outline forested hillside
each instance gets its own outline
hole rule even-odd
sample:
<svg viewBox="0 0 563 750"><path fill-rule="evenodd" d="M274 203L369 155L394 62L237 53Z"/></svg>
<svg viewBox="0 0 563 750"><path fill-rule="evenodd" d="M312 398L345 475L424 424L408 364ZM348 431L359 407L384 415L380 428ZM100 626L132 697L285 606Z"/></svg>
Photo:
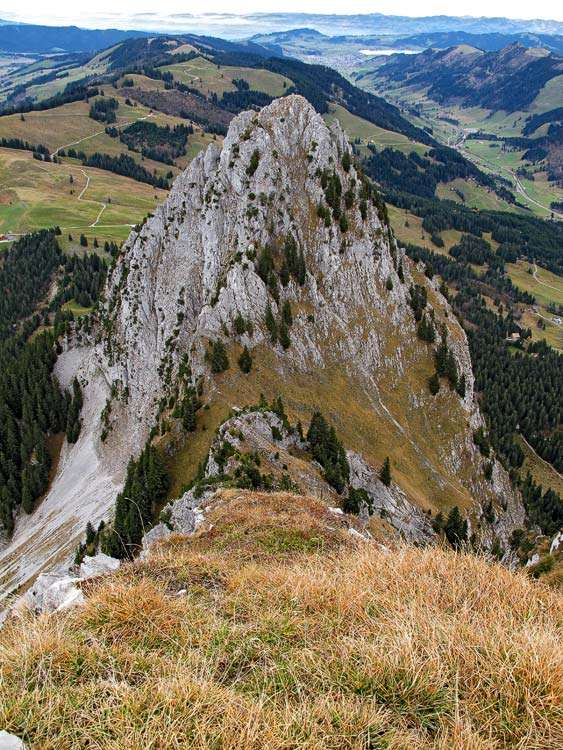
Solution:
<svg viewBox="0 0 563 750"><path fill-rule="evenodd" d="M403 85L426 87L430 98L443 103L452 100L462 101L466 106L479 106L487 109L508 111L525 110L548 81L561 74L562 58L556 54L549 53L544 50L529 50L515 42L499 51L485 52L477 48L462 46L439 50L429 49L418 55L396 55L388 62L378 66L374 72L379 78L399 82ZM367 71L364 76L372 75Z"/></svg>
<svg viewBox="0 0 563 750"><path fill-rule="evenodd" d="M73 318L72 313L60 308L73 298L86 307L94 304L101 290L105 276L105 264L95 255L68 258L60 251L56 230L45 230L24 237L3 253L0 275L0 523L5 531L11 534L17 512L31 513L37 501L48 488L52 463L57 460L57 436L65 433L69 442L76 442L80 428L81 390L77 380L71 392L62 393L52 373L56 357L56 343Z"/></svg>

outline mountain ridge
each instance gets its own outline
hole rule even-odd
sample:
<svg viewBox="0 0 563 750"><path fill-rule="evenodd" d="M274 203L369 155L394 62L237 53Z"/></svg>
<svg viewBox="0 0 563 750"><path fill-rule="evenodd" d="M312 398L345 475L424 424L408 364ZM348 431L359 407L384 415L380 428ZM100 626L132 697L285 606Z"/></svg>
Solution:
<svg viewBox="0 0 563 750"><path fill-rule="evenodd" d="M456 501L470 517L470 533L487 548L497 539L505 549L512 530L524 521L523 507L499 462L493 460L489 480L471 432L484 425L473 392L473 376L465 335L436 284L424 277L423 268L407 260L388 227L385 205L350 161L350 148L338 124L329 128L304 98L292 94L256 112L245 112L233 119L222 147L211 144L176 181L168 198L139 231L132 232L108 277L106 292L97 320L77 326L54 370L65 387L77 375L84 392L81 434L75 446L65 447L59 471L46 501L17 530L1 561L0 574L20 583L30 574L29 560L41 550L64 557L82 534L85 509L91 523L107 517L128 463L151 436L164 451L187 450L193 463L205 458L210 444L206 430L219 427L233 407L256 403L261 390L271 398L283 395L291 419L307 420L319 405L336 424L346 448L360 454L374 473L386 454L393 456L395 480L414 504L434 513ZM434 397L427 388L434 361L433 350L417 337L413 306L417 307L449 358L451 383L464 381L460 393L444 384ZM184 434L173 413L197 397L209 410L196 413L195 435ZM245 346L251 359L251 372L236 371L236 359ZM495 523L486 522L484 507L493 502ZM64 548L55 529L67 530Z"/></svg>
<svg viewBox="0 0 563 750"><path fill-rule="evenodd" d="M530 104L547 81L563 73L563 58L547 51L530 49L515 42L496 52L486 52L461 46L437 50L429 49L417 55L395 55L389 60L375 60L367 64L368 70L357 75L357 80L368 79L372 75L384 80L399 82L403 85L427 88L428 96L439 102L457 101L466 106L480 106L494 111L503 110L509 112L519 109L524 109ZM373 73L368 72L371 66Z"/></svg>

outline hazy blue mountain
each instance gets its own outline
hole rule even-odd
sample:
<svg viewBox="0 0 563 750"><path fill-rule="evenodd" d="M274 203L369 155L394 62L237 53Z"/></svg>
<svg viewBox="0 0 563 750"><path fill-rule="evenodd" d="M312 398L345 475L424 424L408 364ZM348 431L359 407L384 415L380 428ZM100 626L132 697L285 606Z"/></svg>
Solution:
<svg viewBox="0 0 563 750"><path fill-rule="evenodd" d="M149 32L141 31L125 31L114 29L97 30L89 29L82 29L75 26L57 27L28 24L14 24L4 21L0 21L0 51L14 53L32 52L37 53L49 53L58 51L73 52L93 52L131 38L150 36Z"/></svg>
<svg viewBox="0 0 563 750"><path fill-rule="evenodd" d="M397 47L421 47L426 48L430 47L443 49L462 44L470 45L484 51L498 51L510 44L517 43L528 48L542 47L557 53L563 53L563 35L536 34L527 32L523 33L506 34L497 32L476 34L463 31L450 31L431 33L419 34L401 38L393 44Z"/></svg>

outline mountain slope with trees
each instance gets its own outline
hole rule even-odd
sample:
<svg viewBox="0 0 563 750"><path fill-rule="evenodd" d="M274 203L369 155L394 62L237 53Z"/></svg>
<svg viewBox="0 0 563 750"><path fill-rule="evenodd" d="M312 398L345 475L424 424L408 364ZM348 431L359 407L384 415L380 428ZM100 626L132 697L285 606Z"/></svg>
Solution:
<svg viewBox="0 0 563 750"><path fill-rule="evenodd" d="M121 495L119 517L126 546L139 545L139 530L158 509L144 494L137 477L146 469L128 462L153 445L167 457L172 492L186 485L226 481L270 488L299 485L301 474L292 474L288 455L286 477L265 468L265 456L281 452L290 440L309 452L306 488L320 488L336 501L360 508L366 496L373 513L389 513L389 524L405 529L417 518L413 536L428 539L431 517L458 512L443 529L455 541L470 536L464 519L471 518L472 544L508 555L511 531L524 523L524 510L496 453L485 460L473 439L473 432L484 425L474 398L471 365L466 339L443 294L397 245L389 225L386 207L372 183L353 162L351 147L337 123L330 129L305 98L294 95L281 98L259 112L244 112L233 120L222 147L213 145L179 177L164 205L130 236L109 273L103 304L87 325L66 337L54 371L67 383L81 382L82 429L45 501L47 509L62 501L67 515L88 506L91 524L107 518L109 489L116 480L125 482L129 463L128 492ZM268 430L268 453L233 448L237 430L214 449L210 441L233 407L261 403L264 397L282 421ZM8 555L18 549L32 558L34 545L49 546L56 537L54 512L50 527L33 538L21 535L17 526ZM99 482L88 491L76 477L85 454ZM436 371L439 392L432 392L428 382ZM489 503L495 512L484 517Z"/></svg>

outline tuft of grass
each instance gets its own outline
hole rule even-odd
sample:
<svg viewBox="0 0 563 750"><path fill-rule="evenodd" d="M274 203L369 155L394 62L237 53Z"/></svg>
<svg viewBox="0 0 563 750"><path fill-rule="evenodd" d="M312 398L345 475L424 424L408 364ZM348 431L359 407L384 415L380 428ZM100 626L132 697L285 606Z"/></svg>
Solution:
<svg viewBox="0 0 563 750"><path fill-rule="evenodd" d="M211 501L204 526L192 537L171 536L145 560L125 565L118 573L87 586L85 605L67 613L34 619L26 616L8 622L0 635L0 725L23 738L31 748L141 748L362 750L371 749L455 750L548 749L556 747L563 731L561 704L563 599L540 583L481 558L444 549L355 543L346 529L347 519L329 513L319 500L284 493L264 494L230 490L218 493ZM323 538L323 551L294 540ZM275 539L279 541L264 548L264 539Z"/></svg>

